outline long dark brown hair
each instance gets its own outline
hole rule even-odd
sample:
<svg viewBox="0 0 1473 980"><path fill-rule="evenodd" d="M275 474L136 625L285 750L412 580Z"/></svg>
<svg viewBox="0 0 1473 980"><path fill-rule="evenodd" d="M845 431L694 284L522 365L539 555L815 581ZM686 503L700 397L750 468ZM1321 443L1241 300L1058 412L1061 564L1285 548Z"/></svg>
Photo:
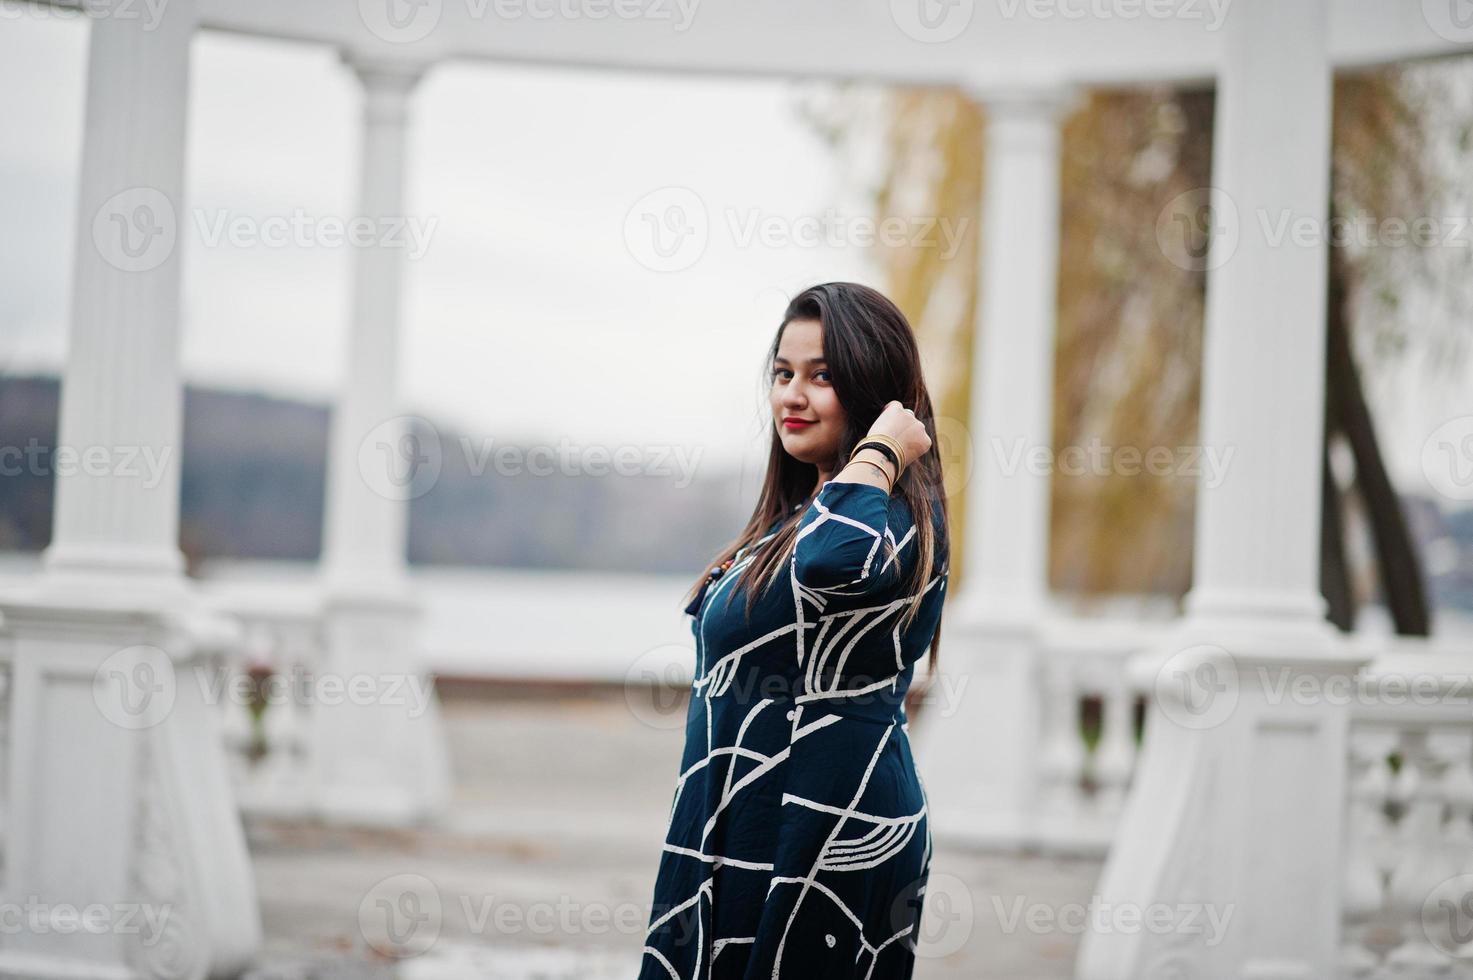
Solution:
<svg viewBox="0 0 1473 980"><path fill-rule="evenodd" d="M769 378L785 327L794 320L813 320L821 324L823 352L836 396L847 417L835 461L845 461L889 401L897 400L923 422L933 443L929 451L907 465L894 491L908 502L916 527L914 544L920 557L904 590L907 595L920 596L935 571L937 555L949 554L949 526L932 402L923 379L919 351L912 328L900 310L880 292L858 283L835 282L812 286L791 299L768 352L765 367ZM759 540L780 517L785 520L726 593L726 598L746 587L746 610L749 616L758 594L773 586L792 554L805 502L810 501L818 479L818 466L798 460L785 451L774 424L768 423L771 436L766 473L758 500L746 527L712 562L713 568ZM930 650L930 670L936 669L940 640L939 621ZM905 611L901 623L908 626L920 609L919 597ZM708 575L705 571L686 594L686 603L693 599ZM937 510L941 517L939 537L932 521Z"/></svg>

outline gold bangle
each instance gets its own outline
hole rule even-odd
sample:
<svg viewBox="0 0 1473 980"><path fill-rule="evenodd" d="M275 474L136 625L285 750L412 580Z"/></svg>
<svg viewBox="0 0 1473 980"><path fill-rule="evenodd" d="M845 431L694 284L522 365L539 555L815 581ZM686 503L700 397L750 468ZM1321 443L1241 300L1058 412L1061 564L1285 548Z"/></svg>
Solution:
<svg viewBox="0 0 1473 980"><path fill-rule="evenodd" d="M852 452L848 462L862 462L875 466L882 471L892 491L900 476L900 472L897 468L892 477L890 469L894 464L877 449L860 445ZM858 457L858 453L864 449L870 449L875 452L883 459L883 463L870 459Z"/></svg>
<svg viewBox="0 0 1473 980"><path fill-rule="evenodd" d="M891 436L883 434L877 434L865 437L868 439L875 439L891 447L896 453L900 462L900 468L903 470L908 463L907 455L903 447L898 440Z"/></svg>
<svg viewBox="0 0 1473 980"><path fill-rule="evenodd" d="M870 434L860 440L860 447L866 442L878 442L890 448L895 454L899 471L903 471L908 462L904 449L894 437L882 434ZM898 480L899 472L896 473Z"/></svg>
<svg viewBox="0 0 1473 980"><path fill-rule="evenodd" d="M886 447L881 442L870 445L860 444L852 450L848 461L870 462L883 470L892 490L899 480L901 471L894 460L885 451ZM876 458L863 458L858 455L865 449L875 453Z"/></svg>

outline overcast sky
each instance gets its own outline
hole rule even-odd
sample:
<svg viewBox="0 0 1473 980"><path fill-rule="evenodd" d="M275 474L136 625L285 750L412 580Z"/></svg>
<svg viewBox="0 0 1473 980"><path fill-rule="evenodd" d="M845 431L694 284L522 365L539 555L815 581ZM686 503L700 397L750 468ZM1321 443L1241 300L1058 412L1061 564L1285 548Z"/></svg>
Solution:
<svg viewBox="0 0 1473 980"><path fill-rule="evenodd" d="M408 208L425 238L408 266L401 372L405 406L494 439L682 446L711 463L753 460L764 444L759 385L762 357L787 297L811 281L875 278L870 256L855 234L844 244L743 240L752 222L775 219L781 229L830 211L853 219L864 209L838 161L796 113L797 90L786 83L457 64L436 67L414 94ZM330 49L208 33L196 40L191 98L183 360L189 381L326 399L339 383L351 291L348 249L318 243L300 247L207 241L217 221L297 216L311 223L353 215L357 198L358 83ZM0 81L9 93L0 130L0 371L56 370L64 354L86 51L84 22L38 6L6 4L0 24ZM1387 453L1403 487L1426 490L1421 451L1430 433L1448 418L1473 414L1473 383L1427 387L1414 366L1372 379ZM704 252L675 254L676 271L659 271L662 257L640 246L644 212L660 214L672 200L709 217Z"/></svg>
<svg viewBox="0 0 1473 980"><path fill-rule="evenodd" d="M761 440L758 387L763 355L789 295L812 281L874 278L863 245L744 240L750 220L859 212L841 201L843 181L830 153L796 112L796 90L786 84L454 64L434 68L414 94L408 207L427 246L409 250L401 373L406 405L495 438L700 446L706 462L740 459ZM205 33L195 44L189 137L190 226L185 262L184 365L188 380L326 398L340 379L351 292L349 253L344 247L208 243L220 219L302 215L308 222L353 215L357 199L358 82L328 49ZM17 18L0 21L0 80L11 93L0 130L0 210L6 230L0 253L0 367L55 369L64 355L86 51L84 25L77 19ZM694 194L710 220L704 253L673 255L676 272L654 269L663 259L640 249L639 203L654 193Z"/></svg>

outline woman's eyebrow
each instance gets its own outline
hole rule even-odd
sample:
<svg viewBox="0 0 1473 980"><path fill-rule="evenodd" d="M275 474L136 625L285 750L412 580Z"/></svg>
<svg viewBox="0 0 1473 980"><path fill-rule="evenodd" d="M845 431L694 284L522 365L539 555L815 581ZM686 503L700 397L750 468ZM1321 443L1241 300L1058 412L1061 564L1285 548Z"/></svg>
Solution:
<svg viewBox="0 0 1473 980"><path fill-rule="evenodd" d="M807 360L805 363L810 364L815 364L826 363L826 358L822 357L815 357ZM789 363L785 357L778 356L774 358L774 362L781 362L785 364Z"/></svg>

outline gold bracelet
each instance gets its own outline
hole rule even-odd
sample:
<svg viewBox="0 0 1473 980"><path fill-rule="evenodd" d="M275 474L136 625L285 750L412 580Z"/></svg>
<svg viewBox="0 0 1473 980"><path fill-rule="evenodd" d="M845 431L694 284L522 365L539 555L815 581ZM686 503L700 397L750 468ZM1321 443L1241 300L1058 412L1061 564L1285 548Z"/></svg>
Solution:
<svg viewBox="0 0 1473 980"><path fill-rule="evenodd" d="M890 447L896 454L899 460L899 466L903 470L908 463L907 456L904 449L897 439L891 436L883 434L873 434L865 437L861 442L871 440L878 441Z"/></svg>
<svg viewBox="0 0 1473 980"><path fill-rule="evenodd" d="M866 442L878 442L894 451L899 472L903 471L908 462L903 446L893 437L882 434L870 434L860 439L860 446L856 448L855 452ZM897 480L900 475L897 471Z"/></svg>
<svg viewBox="0 0 1473 980"><path fill-rule="evenodd" d="M893 460L882 451L882 444L856 446L847 462L862 462L869 463L881 469L892 492L900 477L900 471ZM878 459L859 457L860 452L866 450L873 451Z"/></svg>
<svg viewBox="0 0 1473 980"><path fill-rule="evenodd" d="M893 460L885 454L884 449L885 445L881 442L877 445L865 445L865 442L869 442L869 438L864 442L860 442L847 457L851 460L862 452L868 449L880 458L885 461L885 472L891 472L888 468L892 466L896 467L896 479L900 480L900 466ZM899 452L895 452L898 458ZM890 452L894 452L893 448Z"/></svg>
<svg viewBox="0 0 1473 980"><path fill-rule="evenodd" d="M892 490L898 481L900 474L898 469L891 476L890 467L895 464L876 448L861 445L854 450L849 458L849 462L857 461L871 464L880 469L884 474L888 484ZM876 452L884 462L882 464L870 459L859 458L857 453L866 448Z"/></svg>

